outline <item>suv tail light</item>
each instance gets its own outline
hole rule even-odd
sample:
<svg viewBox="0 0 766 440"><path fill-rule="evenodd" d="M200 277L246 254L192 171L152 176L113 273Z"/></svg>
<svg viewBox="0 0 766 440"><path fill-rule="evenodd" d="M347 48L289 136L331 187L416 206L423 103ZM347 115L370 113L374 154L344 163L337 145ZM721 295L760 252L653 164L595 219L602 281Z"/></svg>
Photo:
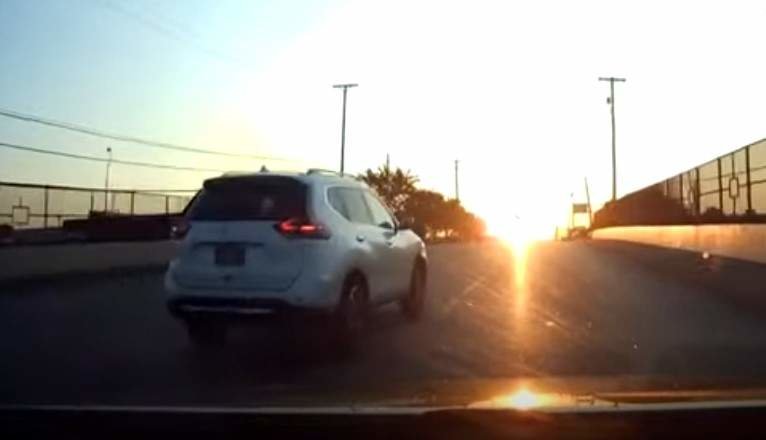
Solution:
<svg viewBox="0 0 766 440"><path fill-rule="evenodd" d="M275 225L275 229L283 235L288 237L303 238L309 238L326 239L330 237L330 233L323 225L316 223L304 218L290 218L280 222Z"/></svg>
<svg viewBox="0 0 766 440"><path fill-rule="evenodd" d="M170 238L177 240L183 239L188 233L191 227L189 222L186 218L182 218L178 220L178 221L171 225L170 232Z"/></svg>

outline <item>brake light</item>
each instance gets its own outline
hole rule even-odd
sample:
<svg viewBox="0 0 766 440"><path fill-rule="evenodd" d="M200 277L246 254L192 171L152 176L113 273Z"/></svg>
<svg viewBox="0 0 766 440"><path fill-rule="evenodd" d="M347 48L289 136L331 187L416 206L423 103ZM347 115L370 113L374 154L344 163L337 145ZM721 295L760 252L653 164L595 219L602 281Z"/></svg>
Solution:
<svg viewBox="0 0 766 440"><path fill-rule="evenodd" d="M277 231L284 235L289 237L312 238L329 238L330 234L323 225L312 222L306 219L298 218L290 218L276 224L275 227Z"/></svg>
<svg viewBox="0 0 766 440"><path fill-rule="evenodd" d="M290 234L298 232L300 228L300 225L296 224L293 219L289 219L281 222L277 224L277 230L284 234Z"/></svg>
<svg viewBox="0 0 766 440"><path fill-rule="evenodd" d="M186 219L182 218L175 223L171 225L170 232L170 238L178 240L179 239L183 239L188 233L191 227L190 223Z"/></svg>
<svg viewBox="0 0 766 440"><path fill-rule="evenodd" d="M304 224L299 227L299 232L303 234L312 234L317 232L321 229L316 225L312 224Z"/></svg>

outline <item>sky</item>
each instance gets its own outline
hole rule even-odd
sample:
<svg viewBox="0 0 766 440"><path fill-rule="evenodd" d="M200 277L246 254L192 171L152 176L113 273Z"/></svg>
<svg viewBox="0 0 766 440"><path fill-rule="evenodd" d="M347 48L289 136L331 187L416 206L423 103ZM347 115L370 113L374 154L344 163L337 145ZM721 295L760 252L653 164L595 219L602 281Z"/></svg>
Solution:
<svg viewBox="0 0 766 440"><path fill-rule="evenodd" d="M607 84L596 80L601 76L625 77L628 81L616 85L618 195L626 194L765 136L766 60L762 55L765 2L597 1L365 1L35 0L4 0L0 2L0 48L4 61L0 76L0 107L113 132L217 150L292 159L288 161L248 160L154 149L0 118L0 141L102 157L110 146L115 159L231 170L337 168L339 161L341 94L332 84L351 82L360 84L348 93L346 170L355 173L381 165L390 154L391 165L409 169L420 178L420 186L454 196L454 160L460 160L460 198L467 207L486 219L493 233L550 236L555 225L566 224L569 203L584 201L584 177L588 179L595 208L611 197L611 140ZM105 165L0 149L0 180L102 187ZM212 173L160 170L114 165L111 186L122 188L195 188Z"/></svg>

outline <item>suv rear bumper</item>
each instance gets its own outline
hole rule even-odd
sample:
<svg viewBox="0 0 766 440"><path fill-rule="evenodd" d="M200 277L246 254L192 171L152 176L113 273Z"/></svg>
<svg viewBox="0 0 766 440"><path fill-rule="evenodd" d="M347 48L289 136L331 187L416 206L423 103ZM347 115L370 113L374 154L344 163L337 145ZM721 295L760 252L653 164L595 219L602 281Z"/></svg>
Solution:
<svg viewBox="0 0 766 440"><path fill-rule="evenodd" d="M213 314L246 317L262 317L292 314L330 314L335 310L339 298L340 286L336 279L330 278L320 278L312 282L306 276L296 281L290 289L280 292L253 290L194 288L182 286L174 279L174 263L171 263L164 280L168 307L174 313Z"/></svg>
<svg viewBox="0 0 766 440"><path fill-rule="evenodd" d="M295 306L281 300L275 299L245 298L217 298L190 296L176 296L167 302L168 311L175 317L180 318L202 317L215 318L236 318L244 320L268 320L298 318L304 319L312 317L319 318L326 318L332 315L332 310Z"/></svg>

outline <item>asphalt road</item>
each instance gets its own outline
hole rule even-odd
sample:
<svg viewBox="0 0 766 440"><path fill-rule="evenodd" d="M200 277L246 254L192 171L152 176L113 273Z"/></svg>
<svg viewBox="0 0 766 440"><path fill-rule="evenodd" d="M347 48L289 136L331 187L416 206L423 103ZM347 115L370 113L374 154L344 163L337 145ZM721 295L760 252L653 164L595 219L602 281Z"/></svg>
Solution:
<svg viewBox="0 0 766 440"><path fill-rule="evenodd" d="M648 387L731 387L766 386L766 301L760 298L766 266L713 258L705 260L694 254L620 243L584 242L538 244L523 255L495 242L431 247L427 312L421 323L407 323L394 306L377 311L356 354L343 358L327 354L321 345L288 338L285 333L244 327L234 331L226 348L216 353L200 352L189 345L183 327L165 312L160 272L96 275L0 286L0 404L252 405L291 402L336 401L400 389L417 399L453 386L476 386L489 381L525 379L565 383L592 379L602 387L641 389Z"/></svg>

